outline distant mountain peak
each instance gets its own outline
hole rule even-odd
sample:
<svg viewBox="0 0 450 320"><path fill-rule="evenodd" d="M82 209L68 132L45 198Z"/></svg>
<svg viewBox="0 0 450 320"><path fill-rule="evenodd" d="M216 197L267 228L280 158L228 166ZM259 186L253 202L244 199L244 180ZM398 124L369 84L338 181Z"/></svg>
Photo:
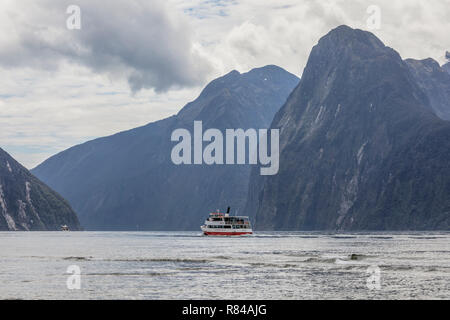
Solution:
<svg viewBox="0 0 450 320"><path fill-rule="evenodd" d="M271 96L275 92L280 90L285 91L281 88L293 88L298 82L298 77L275 65L268 65L263 67L251 69L250 71L243 73L234 70L210 82L202 91L199 96L195 101L188 103L185 107L181 109L177 116L182 121L187 122L191 122L195 119L200 120L205 113L216 112L220 106L219 101L226 100L233 96L241 96L242 92L255 90L255 86L260 88L260 99ZM279 106L274 102L274 106L278 111ZM239 103L232 103L233 106L238 107ZM210 103L214 100L218 101L215 103ZM262 105L266 103L258 103L258 105ZM204 108L208 105L208 109Z"/></svg>
<svg viewBox="0 0 450 320"><path fill-rule="evenodd" d="M372 32L365 31L358 29L354 29L346 25L342 25L333 29L319 40L318 46L324 46L328 47L331 45L337 48L342 47L352 48L355 49L355 47L363 45L368 48L377 49L382 49L386 47L381 40L376 37Z"/></svg>
<svg viewBox="0 0 450 320"><path fill-rule="evenodd" d="M266 66L254 68L247 72L248 73L253 73L270 72L286 72L286 70L276 65L266 65Z"/></svg>
<svg viewBox="0 0 450 320"><path fill-rule="evenodd" d="M421 60L417 59L415 59L409 58L411 59L406 59L405 62L417 66L424 66L433 70L437 70L441 68L438 62L432 58L426 58Z"/></svg>
<svg viewBox="0 0 450 320"><path fill-rule="evenodd" d="M321 83L324 81L329 82L332 74L336 74L337 70L346 71L342 69L354 66L361 69L375 61L380 66L389 64L393 68L406 68L399 54L391 48L386 46L372 33L358 29L354 29L343 25L332 30L327 34L321 38L313 48L310 55L302 77L306 76L311 79L313 78L317 81L322 81L315 84L320 86L327 87L326 83ZM358 77L358 72L354 72L351 76Z"/></svg>
<svg viewBox="0 0 450 320"><path fill-rule="evenodd" d="M223 76L218 79L223 78L232 78L240 75L241 74L240 72L236 70L233 70L229 72Z"/></svg>

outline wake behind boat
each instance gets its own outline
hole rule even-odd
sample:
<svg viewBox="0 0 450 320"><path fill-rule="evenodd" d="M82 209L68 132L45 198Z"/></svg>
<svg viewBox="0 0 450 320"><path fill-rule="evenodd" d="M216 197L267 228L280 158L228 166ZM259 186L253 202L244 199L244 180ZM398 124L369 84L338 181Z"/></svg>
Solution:
<svg viewBox="0 0 450 320"><path fill-rule="evenodd" d="M210 213L209 218L205 220L205 224L200 227L204 235L213 236L231 236L248 235L253 234L249 218L248 216L229 216L230 208L229 206L226 213L220 213L218 209L216 213Z"/></svg>

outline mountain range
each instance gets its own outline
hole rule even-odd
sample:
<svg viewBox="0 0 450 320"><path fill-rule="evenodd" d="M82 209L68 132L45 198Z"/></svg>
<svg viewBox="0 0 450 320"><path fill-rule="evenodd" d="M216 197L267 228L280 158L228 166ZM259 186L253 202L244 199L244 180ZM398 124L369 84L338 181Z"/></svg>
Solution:
<svg viewBox="0 0 450 320"><path fill-rule="evenodd" d="M207 213L217 208L233 207L234 213L250 215L258 230L449 230L450 204L450 72L449 64L442 66L432 59L417 60L411 59L403 60L395 50L386 46L372 33L340 25L324 36L312 50L301 79L273 65L255 69L243 74L233 71L207 85L197 99L187 104L177 115L134 129L84 143L59 153L32 170L35 175L66 198L77 212L83 226L91 230L197 230ZM271 128L280 130L280 170L276 176L260 176L258 167L247 165L174 165L169 157L174 143L170 141L171 133L178 128L192 129L195 120L202 121L204 130L214 127L222 131L228 128Z"/></svg>
<svg viewBox="0 0 450 320"><path fill-rule="evenodd" d="M48 159L31 171L39 178L67 198L78 214L83 227L89 230L196 230L209 212L232 206L234 213L242 212L246 202L251 165L174 165L170 158L171 150L175 143L171 141L171 134L175 129L184 128L192 132L193 121L202 121L204 131L211 127L224 131L228 128L268 128L275 114L283 104L299 80L296 76L278 67L270 65L241 74L237 71L233 71L213 81L206 86L198 98L184 106L177 115L134 129L111 136L94 140L71 148Z"/></svg>

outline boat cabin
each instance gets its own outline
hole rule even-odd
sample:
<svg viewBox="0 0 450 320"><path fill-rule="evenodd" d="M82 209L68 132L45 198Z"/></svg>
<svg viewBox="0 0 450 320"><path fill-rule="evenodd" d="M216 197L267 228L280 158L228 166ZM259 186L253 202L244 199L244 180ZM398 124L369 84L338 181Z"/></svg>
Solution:
<svg viewBox="0 0 450 320"><path fill-rule="evenodd" d="M217 212L215 213L210 213L209 217L206 221L213 222L221 222L228 225L228 224L233 225L249 225L249 218L246 216L230 216L229 213L221 213Z"/></svg>

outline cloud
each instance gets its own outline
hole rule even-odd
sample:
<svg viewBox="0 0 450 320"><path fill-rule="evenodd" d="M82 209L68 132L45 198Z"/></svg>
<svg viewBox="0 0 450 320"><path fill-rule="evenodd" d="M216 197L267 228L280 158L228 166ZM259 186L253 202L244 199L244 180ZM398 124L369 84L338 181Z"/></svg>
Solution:
<svg viewBox="0 0 450 320"><path fill-rule="evenodd" d="M164 1L156 0L149 1L143 0L114 1L82 0L76 2L81 10L81 30L69 30L66 26L66 21L69 17L65 10L73 1L42 0L40 1L27 1L9 2L3 15L12 32L8 33L3 32L0 41L0 64L4 67L27 67L47 70L58 69L62 62L74 63L88 68L94 72L104 74L117 79L126 78L132 90L136 92L144 88L161 92L169 89L193 86L203 84L211 69L208 59L195 50L188 21L183 14Z"/></svg>
<svg viewBox="0 0 450 320"><path fill-rule="evenodd" d="M199 93L200 87L157 93L152 90L144 90L136 95L130 95L127 83L114 81L94 73L87 68L81 68L68 64L62 64L58 70L53 71L4 69L0 78L0 97L7 92L14 93L0 99L0 146L28 168L32 168L50 156L74 145L99 137L113 134L173 115L188 101L193 100Z"/></svg>
<svg viewBox="0 0 450 320"><path fill-rule="evenodd" d="M366 12L369 6L376 5L381 9L381 29L371 31L387 45L393 47L405 58L410 57L421 58L432 57L443 63L445 51L450 47L450 38L447 33L450 28L450 0L433 0L429 1L417 0L404 1L400 0L326 0L322 1L312 0L289 0L275 1L245 0L234 3L222 2L223 16L202 14L202 18L191 22L203 42L202 52L209 57L215 67L223 71L233 68L243 71L253 67L271 63L276 64L300 76L312 48L320 38L338 25L346 24L354 28L368 30L367 21L370 15ZM197 8L204 13L205 3L198 0L182 0L177 5L195 12ZM213 3L209 5L211 11L217 10Z"/></svg>

